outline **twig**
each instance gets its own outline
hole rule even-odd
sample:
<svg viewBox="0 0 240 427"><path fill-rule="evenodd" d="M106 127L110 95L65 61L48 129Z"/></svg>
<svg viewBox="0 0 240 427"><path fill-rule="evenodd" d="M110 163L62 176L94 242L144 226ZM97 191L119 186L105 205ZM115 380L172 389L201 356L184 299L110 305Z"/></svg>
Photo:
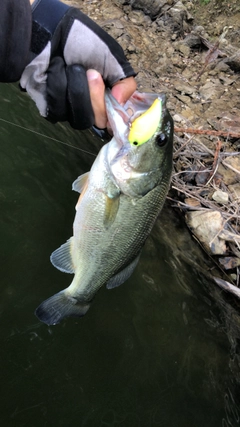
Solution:
<svg viewBox="0 0 240 427"><path fill-rule="evenodd" d="M174 199L169 196L167 196L167 199L177 204L172 206L175 207L173 206L180 207L177 205L181 205L184 208L191 210L205 211L209 211L209 208L194 206L189 205L183 202L182 202L179 200Z"/></svg>
<svg viewBox="0 0 240 427"><path fill-rule="evenodd" d="M230 169L236 173L240 175L240 171L235 168L227 163L225 160L222 160L222 164Z"/></svg>
<svg viewBox="0 0 240 427"><path fill-rule="evenodd" d="M217 237L221 238L220 235L223 232L224 228L229 220L232 219L232 215L230 218L226 219L222 225L221 229L218 231L209 243L209 246L210 248L213 242ZM225 238L224 240L226 240Z"/></svg>
<svg viewBox="0 0 240 427"><path fill-rule="evenodd" d="M176 158L180 152L181 152L184 147L190 143L193 137L189 139L175 152L173 157Z"/></svg>
<svg viewBox="0 0 240 427"><path fill-rule="evenodd" d="M205 184L206 186L211 182L215 175L217 171L220 159L219 160L219 155L221 147L221 145L222 145L220 140L218 140L216 144L216 149L215 153L212 167L212 171L210 173L210 177L206 184Z"/></svg>
<svg viewBox="0 0 240 427"><path fill-rule="evenodd" d="M188 128L174 127L174 131L176 132L180 132L196 134L201 134L218 136L227 137L240 138L240 133L233 132L217 131L211 130L207 130Z"/></svg>
<svg viewBox="0 0 240 427"><path fill-rule="evenodd" d="M184 188L180 188L180 186L178 186L172 185L171 189L176 190L196 200L200 201L202 205L206 206L207 208L221 212L224 218L233 219L239 219L239 215L231 212L231 207L229 207L229 211L227 213L225 210L225 212L220 208L215 205L214 202L207 201L206 199L197 194L198 195L193 195L190 191Z"/></svg>
<svg viewBox="0 0 240 427"><path fill-rule="evenodd" d="M219 38L215 43L213 46L209 41L202 37L201 38L202 42L209 48L209 50L205 58L205 61L201 71L199 73L197 77L197 81L205 71L206 67L212 62L218 58L218 56L228 56L222 52L218 49L220 44L220 43L227 33L229 28L225 27L223 32Z"/></svg>

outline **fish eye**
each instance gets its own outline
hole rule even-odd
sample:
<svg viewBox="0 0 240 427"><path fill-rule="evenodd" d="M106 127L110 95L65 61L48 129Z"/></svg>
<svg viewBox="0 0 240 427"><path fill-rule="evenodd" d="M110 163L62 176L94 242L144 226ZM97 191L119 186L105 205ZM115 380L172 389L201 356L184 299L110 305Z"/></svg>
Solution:
<svg viewBox="0 0 240 427"><path fill-rule="evenodd" d="M137 143L139 142L135 141L134 140L133 145L137 146L139 144Z"/></svg>
<svg viewBox="0 0 240 427"><path fill-rule="evenodd" d="M159 134L158 134L156 139L156 143L159 147L163 147L168 141L168 137L165 133L161 133Z"/></svg>

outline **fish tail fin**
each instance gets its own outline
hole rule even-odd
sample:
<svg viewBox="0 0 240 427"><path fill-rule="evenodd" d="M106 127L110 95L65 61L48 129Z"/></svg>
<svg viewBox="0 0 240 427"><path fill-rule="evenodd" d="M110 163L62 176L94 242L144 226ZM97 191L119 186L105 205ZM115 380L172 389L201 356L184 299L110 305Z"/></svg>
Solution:
<svg viewBox="0 0 240 427"><path fill-rule="evenodd" d="M80 302L76 298L69 296L65 290L64 290L49 298L41 303L35 311L35 315L37 316L39 320L49 325L54 325L60 323L61 320L66 317L73 316L81 317L85 315L88 310L90 306L90 303Z"/></svg>

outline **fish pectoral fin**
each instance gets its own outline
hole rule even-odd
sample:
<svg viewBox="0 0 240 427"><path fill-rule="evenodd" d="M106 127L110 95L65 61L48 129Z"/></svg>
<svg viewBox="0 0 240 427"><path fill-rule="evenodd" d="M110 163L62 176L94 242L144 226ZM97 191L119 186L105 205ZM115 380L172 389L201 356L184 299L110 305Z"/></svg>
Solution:
<svg viewBox="0 0 240 427"><path fill-rule="evenodd" d="M66 243L62 245L51 254L50 259L53 265L58 269L63 272L73 274L71 273L75 273L75 268L73 264L72 257L72 251L73 237L71 237Z"/></svg>
<svg viewBox="0 0 240 427"><path fill-rule="evenodd" d="M82 192L88 180L89 174L89 172L87 172L81 175L73 182L72 186L72 190L80 193Z"/></svg>
<svg viewBox="0 0 240 427"><path fill-rule="evenodd" d="M107 228L111 226L114 222L119 208L119 203L120 199L119 195L118 195L114 197L110 197L107 195L105 195L106 199L105 205L104 220L104 226Z"/></svg>
<svg viewBox="0 0 240 427"><path fill-rule="evenodd" d="M132 274L137 265L138 262L141 254L141 252L140 252L135 259L122 270L115 275L107 282L106 287L108 289L112 289L119 286L125 282Z"/></svg>

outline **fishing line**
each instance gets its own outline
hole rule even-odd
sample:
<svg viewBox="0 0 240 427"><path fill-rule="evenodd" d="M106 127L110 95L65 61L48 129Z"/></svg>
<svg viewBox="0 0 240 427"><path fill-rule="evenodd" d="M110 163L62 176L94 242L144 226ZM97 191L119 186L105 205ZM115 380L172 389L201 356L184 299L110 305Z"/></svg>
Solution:
<svg viewBox="0 0 240 427"><path fill-rule="evenodd" d="M69 147L80 151L93 156L96 157L96 154L92 153L88 151L71 145L55 138L45 135L41 133L25 127L7 120L0 118L0 121L4 122L27 131L36 134L45 138L51 139L53 141L58 142Z"/></svg>

